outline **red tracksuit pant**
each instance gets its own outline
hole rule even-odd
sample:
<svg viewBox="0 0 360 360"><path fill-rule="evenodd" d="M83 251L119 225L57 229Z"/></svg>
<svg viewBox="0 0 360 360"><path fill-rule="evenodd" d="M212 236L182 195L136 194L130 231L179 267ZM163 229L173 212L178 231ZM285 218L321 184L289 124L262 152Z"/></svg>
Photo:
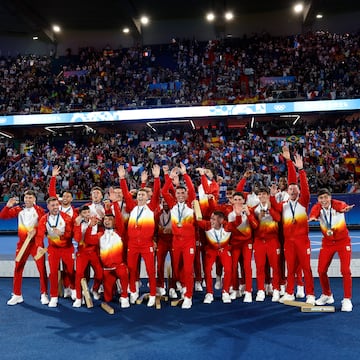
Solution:
<svg viewBox="0 0 360 360"><path fill-rule="evenodd" d="M206 248L205 253L205 270L206 292L209 293L213 293L213 285L212 272L212 268L217 259L219 259L219 262L223 265L224 271L223 292L229 293L229 289L231 284L232 278L232 259L231 254L228 248L216 249Z"/></svg>
<svg viewBox="0 0 360 360"><path fill-rule="evenodd" d="M235 291L239 288L239 277L238 264L241 254L243 258L243 266L245 281L245 291L250 292L252 291L252 271L251 267L252 253L252 243L247 241L243 241L245 242L239 244L233 245L231 249L232 259L232 285Z"/></svg>
<svg viewBox="0 0 360 360"><path fill-rule="evenodd" d="M344 298L352 298L352 284L351 271L350 267L352 252L351 245L350 243L346 245L343 244L339 245L326 245L322 247L319 254L318 269L319 278L322 289L323 294L328 295L332 294L330 286L329 278L327 274L328 269L335 253L337 252L340 260L340 270L343 277L343 284Z"/></svg>
<svg viewBox="0 0 360 360"><path fill-rule="evenodd" d="M123 263L118 265L113 269L104 269L103 272L104 299L105 302L110 302L113 298L116 281L119 277L121 286L121 292L120 296L126 298L128 297L128 267Z"/></svg>

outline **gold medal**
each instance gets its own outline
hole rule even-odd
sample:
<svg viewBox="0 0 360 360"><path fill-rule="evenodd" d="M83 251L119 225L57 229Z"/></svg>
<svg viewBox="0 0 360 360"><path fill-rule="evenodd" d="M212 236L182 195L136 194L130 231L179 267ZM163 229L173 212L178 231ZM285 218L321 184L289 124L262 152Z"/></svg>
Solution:
<svg viewBox="0 0 360 360"><path fill-rule="evenodd" d="M327 230L327 235L330 236L334 235L333 234L333 231L330 229Z"/></svg>
<svg viewBox="0 0 360 360"><path fill-rule="evenodd" d="M294 217L292 220L292 224L296 224L296 219Z"/></svg>

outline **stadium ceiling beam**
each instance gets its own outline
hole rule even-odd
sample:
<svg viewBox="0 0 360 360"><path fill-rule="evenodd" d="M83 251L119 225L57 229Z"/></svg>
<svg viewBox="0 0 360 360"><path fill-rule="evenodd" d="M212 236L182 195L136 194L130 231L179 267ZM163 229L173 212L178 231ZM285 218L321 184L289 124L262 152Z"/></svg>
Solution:
<svg viewBox="0 0 360 360"><path fill-rule="evenodd" d="M128 16L131 20L132 24L132 28L135 29L135 37L139 38L140 40L142 37L142 32L140 20L139 16L140 16L139 12L132 0L123 0L121 3L122 8L123 6L124 12L129 15Z"/></svg>
<svg viewBox="0 0 360 360"><path fill-rule="evenodd" d="M53 44L56 40L54 34L49 23L38 14L36 12L28 3L23 1L17 0L4 0L3 5L10 11L16 14L26 25L29 29L29 32L33 32L31 33L34 34L44 35L46 39L51 41Z"/></svg>

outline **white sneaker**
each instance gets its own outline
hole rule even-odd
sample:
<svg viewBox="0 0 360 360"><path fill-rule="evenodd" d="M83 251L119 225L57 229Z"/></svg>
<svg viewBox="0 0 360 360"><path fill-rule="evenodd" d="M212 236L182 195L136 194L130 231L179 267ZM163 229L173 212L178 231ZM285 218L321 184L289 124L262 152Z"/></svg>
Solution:
<svg viewBox="0 0 360 360"><path fill-rule="evenodd" d="M72 294L72 292L71 288L64 288L63 293L63 297L66 298L70 298Z"/></svg>
<svg viewBox="0 0 360 360"><path fill-rule="evenodd" d="M239 291L240 297L244 296L245 294L245 285L240 285L239 287Z"/></svg>
<svg viewBox="0 0 360 360"><path fill-rule="evenodd" d="M279 290L275 290L277 289L273 290L272 300L270 301L275 302L279 302L280 298L280 294Z"/></svg>
<svg viewBox="0 0 360 360"><path fill-rule="evenodd" d="M180 282L178 280L176 283L176 289L177 291L181 291L182 290L182 286Z"/></svg>
<svg viewBox="0 0 360 360"><path fill-rule="evenodd" d="M212 293L207 293L205 296L203 303L206 304L211 304L213 302L214 298Z"/></svg>
<svg viewBox="0 0 360 360"><path fill-rule="evenodd" d="M265 294L264 290L258 290L256 298L257 303L258 302L263 302L265 299Z"/></svg>
<svg viewBox="0 0 360 360"><path fill-rule="evenodd" d="M273 293L273 287L271 283L267 284L265 284L265 294L268 295L272 295Z"/></svg>
<svg viewBox="0 0 360 360"><path fill-rule="evenodd" d="M77 299L73 302L72 307L79 308L81 307L82 303L81 299Z"/></svg>
<svg viewBox="0 0 360 360"><path fill-rule="evenodd" d="M296 298L303 298L305 297L304 286L299 286L298 284L296 292Z"/></svg>
<svg viewBox="0 0 360 360"><path fill-rule="evenodd" d="M7 301L7 305L15 305L23 302L24 301L22 295L17 295L13 294L11 298Z"/></svg>
<svg viewBox="0 0 360 360"><path fill-rule="evenodd" d="M48 307L57 307L58 303L58 297L51 297L49 302Z"/></svg>
<svg viewBox="0 0 360 360"><path fill-rule="evenodd" d="M315 305L315 296L313 295L307 295L306 298L306 303L308 304Z"/></svg>
<svg viewBox="0 0 360 360"><path fill-rule="evenodd" d="M223 292L222 295L222 299L223 303L231 303L231 298L229 293L227 292Z"/></svg>
<svg viewBox="0 0 360 360"><path fill-rule="evenodd" d="M164 287L156 287L156 294L162 296L166 294L166 291Z"/></svg>
<svg viewBox="0 0 360 360"><path fill-rule="evenodd" d="M320 298L319 298L315 301L315 305L320 305L320 306L328 304L333 304L334 302L333 294L332 294L328 296L328 295L321 294Z"/></svg>
<svg viewBox="0 0 360 360"><path fill-rule="evenodd" d="M130 305L128 297L120 297L120 300L119 298L121 308L126 308L130 307Z"/></svg>
<svg viewBox="0 0 360 360"><path fill-rule="evenodd" d="M344 298L341 302L342 304L341 311L346 312L351 312L353 308L353 306L351 301L352 300L348 298Z"/></svg>
<svg viewBox="0 0 360 360"><path fill-rule="evenodd" d="M195 284L195 291L200 292L204 291L203 290L203 288L200 281L196 281Z"/></svg>
<svg viewBox="0 0 360 360"><path fill-rule="evenodd" d="M192 299L188 297L184 297L184 298L181 308L184 309L190 309L192 306Z"/></svg>
<svg viewBox="0 0 360 360"><path fill-rule="evenodd" d="M247 291L245 291L244 298L243 302L246 303L252 303L252 293Z"/></svg>
<svg viewBox="0 0 360 360"><path fill-rule="evenodd" d="M185 287L184 286L181 290L181 299L184 299L186 291L187 291L187 288Z"/></svg>
<svg viewBox="0 0 360 360"><path fill-rule="evenodd" d="M40 300L41 304L46 305L50 304L49 303L49 299L47 294L46 293L42 293L41 295L41 299Z"/></svg>
<svg viewBox="0 0 360 360"><path fill-rule="evenodd" d="M280 296L284 296L286 292L286 286L284 285L280 285Z"/></svg>
<svg viewBox="0 0 360 360"><path fill-rule="evenodd" d="M156 296L149 296L148 302L147 305L149 307L153 307L155 304Z"/></svg>
<svg viewBox="0 0 360 360"><path fill-rule="evenodd" d="M236 300L236 298L240 298L240 292L238 291L232 291L231 293L230 291L230 296L231 300Z"/></svg>
<svg viewBox="0 0 360 360"><path fill-rule="evenodd" d="M170 288L169 291L169 297L173 299L177 299L178 297L178 296L174 288Z"/></svg>
<svg viewBox="0 0 360 360"><path fill-rule="evenodd" d="M279 301L280 303L284 303L284 301L294 301L295 299L295 298L294 294L288 294L286 291L285 294L281 297Z"/></svg>
<svg viewBox="0 0 360 360"><path fill-rule="evenodd" d="M216 290L217 289L218 290L222 288L222 281L220 276L216 276L216 281L214 286Z"/></svg>
<svg viewBox="0 0 360 360"><path fill-rule="evenodd" d="M139 293L137 292L130 292L130 302L131 304L135 304L135 303L139 296Z"/></svg>
<svg viewBox="0 0 360 360"><path fill-rule="evenodd" d="M93 290L92 289L92 293L94 300L100 300L101 296L97 291Z"/></svg>

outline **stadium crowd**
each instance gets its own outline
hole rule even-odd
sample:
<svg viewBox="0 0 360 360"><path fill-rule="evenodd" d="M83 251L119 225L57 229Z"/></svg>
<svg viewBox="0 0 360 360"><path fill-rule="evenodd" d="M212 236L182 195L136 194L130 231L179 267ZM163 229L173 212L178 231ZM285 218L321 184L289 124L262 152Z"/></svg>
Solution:
<svg viewBox="0 0 360 360"><path fill-rule="evenodd" d="M227 41L212 41L201 43L194 40L182 41L174 40L168 45L113 49L107 48L100 52L90 48L79 49L79 55L71 55L70 48L67 55L56 58L49 56L21 55L14 57L0 57L0 114L81 111L112 110L136 107L176 105L233 103L283 100L290 99L329 99L358 97L360 93L359 62L359 34L335 34L318 32L286 37L273 37L267 34L256 35Z"/></svg>
<svg viewBox="0 0 360 360"><path fill-rule="evenodd" d="M57 180L59 192L66 190L71 191L75 199L88 199L92 186L99 186L104 189L118 184L116 169L120 165L124 165L128 171L131 188L136 188L140 183L141 171L150 169L154 164L174 166L184 163L195 184L199 181L199 176L195 169L207 165L219 178L219 182L225 186L234 186L241 178L246 170L252 170L253 174L248 180L245 190L249 191L254 183L263 186L269 186L287 173L285 163L280 150L285 143L303 155L312 194L324 186L336 193L359 192L359 168L357 164L359 156L359 119L355 118L351 121L339 118L336 124L330 124L325 121L310 125L301 121L296 124L270 122L259 123L258 127L236 129L227 127L223 123L194 130L183 131L179 128L155 133L145 126L143 130L137 132L132 130L126 132L110 135L94 134L64 141L60 147L50 140L36 139L24 141L21 152L17 143L7 140L0 144L0 185L2 189L1 198L4 202L16 193L22 195L27 188L37 191L39 201L44 200L47 194L47 185L54 164L59 166L64 170Z"/></svg>

